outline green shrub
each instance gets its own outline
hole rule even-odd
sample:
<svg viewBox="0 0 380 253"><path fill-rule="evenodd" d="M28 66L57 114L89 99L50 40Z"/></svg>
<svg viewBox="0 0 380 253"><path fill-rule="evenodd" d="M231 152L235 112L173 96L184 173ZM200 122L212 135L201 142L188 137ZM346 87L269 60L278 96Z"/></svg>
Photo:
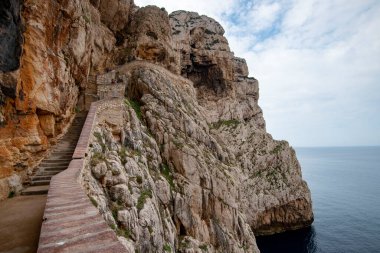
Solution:
<svg viewBox="0 0 380 253"><path fill-rule="evenodd" d="M131 99L130 100L126 99L125 103L132 107L134 110L136 114L140 121L142 118L141 105L139 101Z"/></svg>
<svg viewBox="0 0 380 253"><path fill-rule="evenodd" d="M282 143L281 143L277 145L276 146L270 153L271 154L279 154L282 150Z"/></svg>
<svg viewBox="0 0 380 253"><path fill-rule="evenodd" d="M206 251L207 253L208 249L208 248L206 244L202 244L204 245L200 245L199 247L202 251Z"/></svg>
<svg viewBox="0 0 380 253"><path fill-rule="evenodd" d="M127 149L123 146L122 146L119 151L118 154L120 158L120 159L123 164L126 163L127 159L126 161L127 154L126 156L126 151Z"/></svg>
<svg viewBox="0 0 380 253"><path fill-rule="evenodd" d="M101 162L105 161L106 159L105 155L103 153L97 152L93 154L91 158L90 165L93 167L100 163Z"/></svg>
<svg viewBox="0 0 380 253"><path fill-rule="evenodd" d="M141 194L138 199L136 207L138 210L139 213L143 208L147 198L152 198L152 191L150 189L146 189L142 191Z"/></svg>
<svg viewBox="0 0 380 253"><path fill-rule="evenodd" d="M165 163L163 163L161 167L161 172L164 177L168 182L171 188L173 189L174 187L174 183L172 174L167 164Z"/></svg>
<svg viewBox="0 0 380 253"><path fill-rule="evenodd" d="M91 19L86 15L84 15L82 16L86 23L90 23L91 21Z"/></svg>
<svg viewBox="0 0 380 253"><path fill-rule="evenodd" d="M165 244L163 247L163 250L167 252L171 252L171 246L169 244Z"/></svg>
<svg viewBox="0 0 380 253"><path fill-rule="evenodd" d="M223 126L224 126L231 127L229 126L235 127L240 123L239 121L235 119L230 119L232 120L221 120L212 124L212 128L218 129Z"/></svg>
<svg viewBox="0 0 380 253"><path fill-rule="evenodd" d="M122 210L123 209L123 205L122 205L119 203L115 202L111 202L110 209L112 213L112 215L115 221L117 221L118 211Z"/></svg>
<svg viewBox="0 0 380 253"><path fill-rule="evenodd" d="M101 147L103 152L107 151L106 150L106 146L103 140L102 136L100 132L95 132L92 134L96 137L97 141Z"/></svg>
<svg viewBox="0 0 380 253"><path fill-rule="evenodd" d="M92 204L96 207L98 206L98 204L96 200L94 200L96 199L91 196L89 197Z"/></svg>
<svg viewBox="0 0 380 253"><path fill-rule="evenodd" d="M130 230L122 228L118 229L117 229L116 233L118 236L122 236L128 239L129 237L130 239L131 232Z"/></svg>

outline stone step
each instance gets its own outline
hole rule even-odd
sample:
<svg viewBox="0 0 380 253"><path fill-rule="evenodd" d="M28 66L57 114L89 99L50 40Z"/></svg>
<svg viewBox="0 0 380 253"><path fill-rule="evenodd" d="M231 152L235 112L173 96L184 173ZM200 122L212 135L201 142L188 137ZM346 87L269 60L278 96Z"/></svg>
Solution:
<svg viewBox="0 0 380 253"><path fill-rule="evenodd" d="M57 147L61 147L68 148L76 146L77 142L78 141L68 140L63 140L57 145L55 146Z"/></svg>
<svg viewBox="0 0 380 253"><path fill-rule="evenodd" d="M51 180L50 179L48 180L40 180L30 181L30 185L33 186L38 186L49 185Z"/></svg>
<svg viewBox="0 0 380 253"><path fill-rule="evenodd" d="M25 189L21 192L21 195L40 195L47 194L49 187L49 185L41 185L39 186L32 186Z"/></svg>
<svg viewBox="0 0 380 253"><path fill-rule="evenodd" d="M38 174L37 172L35 176L53 176L63 171L64 171L64 169L63 170L43 171L39 171Z"/></svg>
<svg viewBox="0 0 380 253"><path fill-rule="evenodd" d="M46 163L42 162L39 166L39 168L43 169L48 168L63 168L68 167L68 166L70 162L69 160L68 162L64 162L50 163Z"/></svg>
<svg viewBox="0 0 380 253"><path fill-rule="evenodd" d="M68 167L68 164L64 163L64 164L57 165L47 164L40 164L38 168L42 170L50 170L65 169Z"/></svg>
<svg viewBox="0 0 380 253"><path fill-rule="evenodd" d="M49 180L50 182L52 175L44 175L46 176L40 175L34 175L36 176L31 177L31 182L43 181L48 180Z"/></svg>
<svg viewBox="0 0 380 253"><path fill-rule="evenodd" d="M70 153L63 154L58 152L56 154L55 152L53 153L49 156L49 158L56 159L71 159L73 153L70 152Z"/></svg>
<svg viewBox="0 0 380 253"><path fill-rule="evenodd" d="M50 183L51 177L65 170L68 166L72 159L72 156L75 150L76 146L81 134L83 126L85 122L87 114L83 113L76 116L67 132L58 143L54 147L52 152L49 157L45 159L40 163L37 171L34 176L32 176L28 182L31 186L24 190L21 194L25 195L46 194Z"/></svg>
<svg viewBox="0 0 380 253"><path fill-rule="evenodd" d="M67 167L62 167L60 168L47 168L43 170L42 170L39 172L37 173L58 173L67 169Z"/></svg>
<svg viewBox="0 0 380 253"><path fill-rule="evenodd" d="M80 137L80 133L70 136L65 136L67 135L63 136L63 137L58 144L62 142L63 141L67 140L69 138L75 138L76 139Z"/></svg>
<svg viewBox="0 0 380 253"><path fill-rule="evenodd" d="M53 154L56 153L69 152L67 153L73 152L75 151L75 147L77 146L73 146L69 147L55 147L55 150L54 148Z"/></svg>
<svg viewBox="0 0 380 253"><path fill-rule="evenodd" d="M55 168L57 167L43 168L39 168L34 175L34 176L45 175L55 174L67 169L67 165L66 167L62 166L63 167Z"/></svg>
<svg viewBox="0 0 380 253"><path fill-rule="evenodd" d="M44 160L41 162L47 164L52 163L69 163L71 160L71 158L65 159L53 159L49 158Z"/></svg>
<svg viewBox="0 0 380 253"><path fill-rule="evenodd" d="M65 154L58 152L53 152L49 157L49 158L58 159L62 158L65 159L72 159L72 156L74 152L63 153Z"/></svg>
<svg viewBox="0 0 380 253"><path fill-rule="evenodd" d="M72 153L74 153L70 150L56 150L54 149L51 154L51 155L55 155L60 154L68 155Z"/></svg>
<svg viewBox="0 0 380 253"><path fill-rule="evenodd" d="M75 150L76 144L74 145L70 144L72 145L66 145L56 146L54 150L54 154L56 152L73 152Z"/></svg>
<svg viewBox="0 0 380 253"><path fill-rule="evenodd" d="M53 153L59 153L68 152L66 153L74 152L76 146L68 147L70 148L66 147L56 147L58 146L54 147Z"/></svg>
<svg viewBox="0 0 380 253"><path fill-rule="evenodd" d="M69 139L67 140L61 140L61 142L55 146L58 147L65 147L76 146L77 142L77 140L73 141L75 140L71 140Z"/></svg>
<svg viewBox="0 0 380 253"><path fill-rule="evenodd" d="M72 152L64 153L58 152L54 152L48 157L52 158L56 158L60 159L57 157L67 158L65 157L70 157L72 156Z"/></svg>
<svg viewBox="0 0 380 253"><path fill-rule="evenodd" d="M62 150L65 148L61 148L56 150L55 150L50 154L53 155L70 155L74 153L75 149L76 148L69 148L71 149L66 151ZM49 158L48 156L47 158Z"/></svg>
<svg viewBox="0 0 380 253"><path fill-rule="evenodd" d="M62 137L62 138L58 144L62 142L63 141L64 141L68 138L79 138L80 134L80 133L77 134L69 136L66 135Z"/></svg>

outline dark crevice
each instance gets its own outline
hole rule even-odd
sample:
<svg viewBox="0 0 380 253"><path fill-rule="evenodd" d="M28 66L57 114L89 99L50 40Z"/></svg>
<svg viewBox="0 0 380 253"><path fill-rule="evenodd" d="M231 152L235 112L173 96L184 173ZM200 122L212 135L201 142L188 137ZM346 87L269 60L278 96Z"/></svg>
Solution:
<svg viewBox="0 0 380 253"><path fill-rule="evenodd" d="M2 0L0 4L0 71L5 72L13 71L19 68L20 63L19 62L21 53L22 39L22 27L20 15L20 0Z"/></svg>

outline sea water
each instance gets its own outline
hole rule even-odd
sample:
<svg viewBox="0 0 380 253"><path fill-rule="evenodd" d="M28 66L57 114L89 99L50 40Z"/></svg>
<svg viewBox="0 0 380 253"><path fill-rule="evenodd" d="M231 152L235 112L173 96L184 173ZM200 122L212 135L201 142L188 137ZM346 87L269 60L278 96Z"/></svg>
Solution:
<svg viewBox="0 0 380 253"><path fill-rule="evenodd" d="M380 147L342 147L338 148L296 148L297 156L302 168L303 177L307 182L311 191L315 219L313 224L310 228L264 237L257 237L257 243L262 253L302 253L306 252L317 253L373 253L380 252Z"/></svg>

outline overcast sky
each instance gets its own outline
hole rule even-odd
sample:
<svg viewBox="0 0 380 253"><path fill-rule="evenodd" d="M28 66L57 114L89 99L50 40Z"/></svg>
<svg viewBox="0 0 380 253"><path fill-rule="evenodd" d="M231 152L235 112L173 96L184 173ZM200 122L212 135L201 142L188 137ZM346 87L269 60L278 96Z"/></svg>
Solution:
<svg viewBox="0 0 380 253"><path fill-rule="evenodd" d="M380 145L380 0L285 0L281 1L265 0L193 0L189 1L171 0L134 0L139 7L151 4L166 8L169 13L181 9L193 11L213 17L223 25L232 50L236 56L246 58L251 75L260 81L260 98L259 103L263 110L268 132L276 139L287 139L292 146L335 146Z"/></svg>

